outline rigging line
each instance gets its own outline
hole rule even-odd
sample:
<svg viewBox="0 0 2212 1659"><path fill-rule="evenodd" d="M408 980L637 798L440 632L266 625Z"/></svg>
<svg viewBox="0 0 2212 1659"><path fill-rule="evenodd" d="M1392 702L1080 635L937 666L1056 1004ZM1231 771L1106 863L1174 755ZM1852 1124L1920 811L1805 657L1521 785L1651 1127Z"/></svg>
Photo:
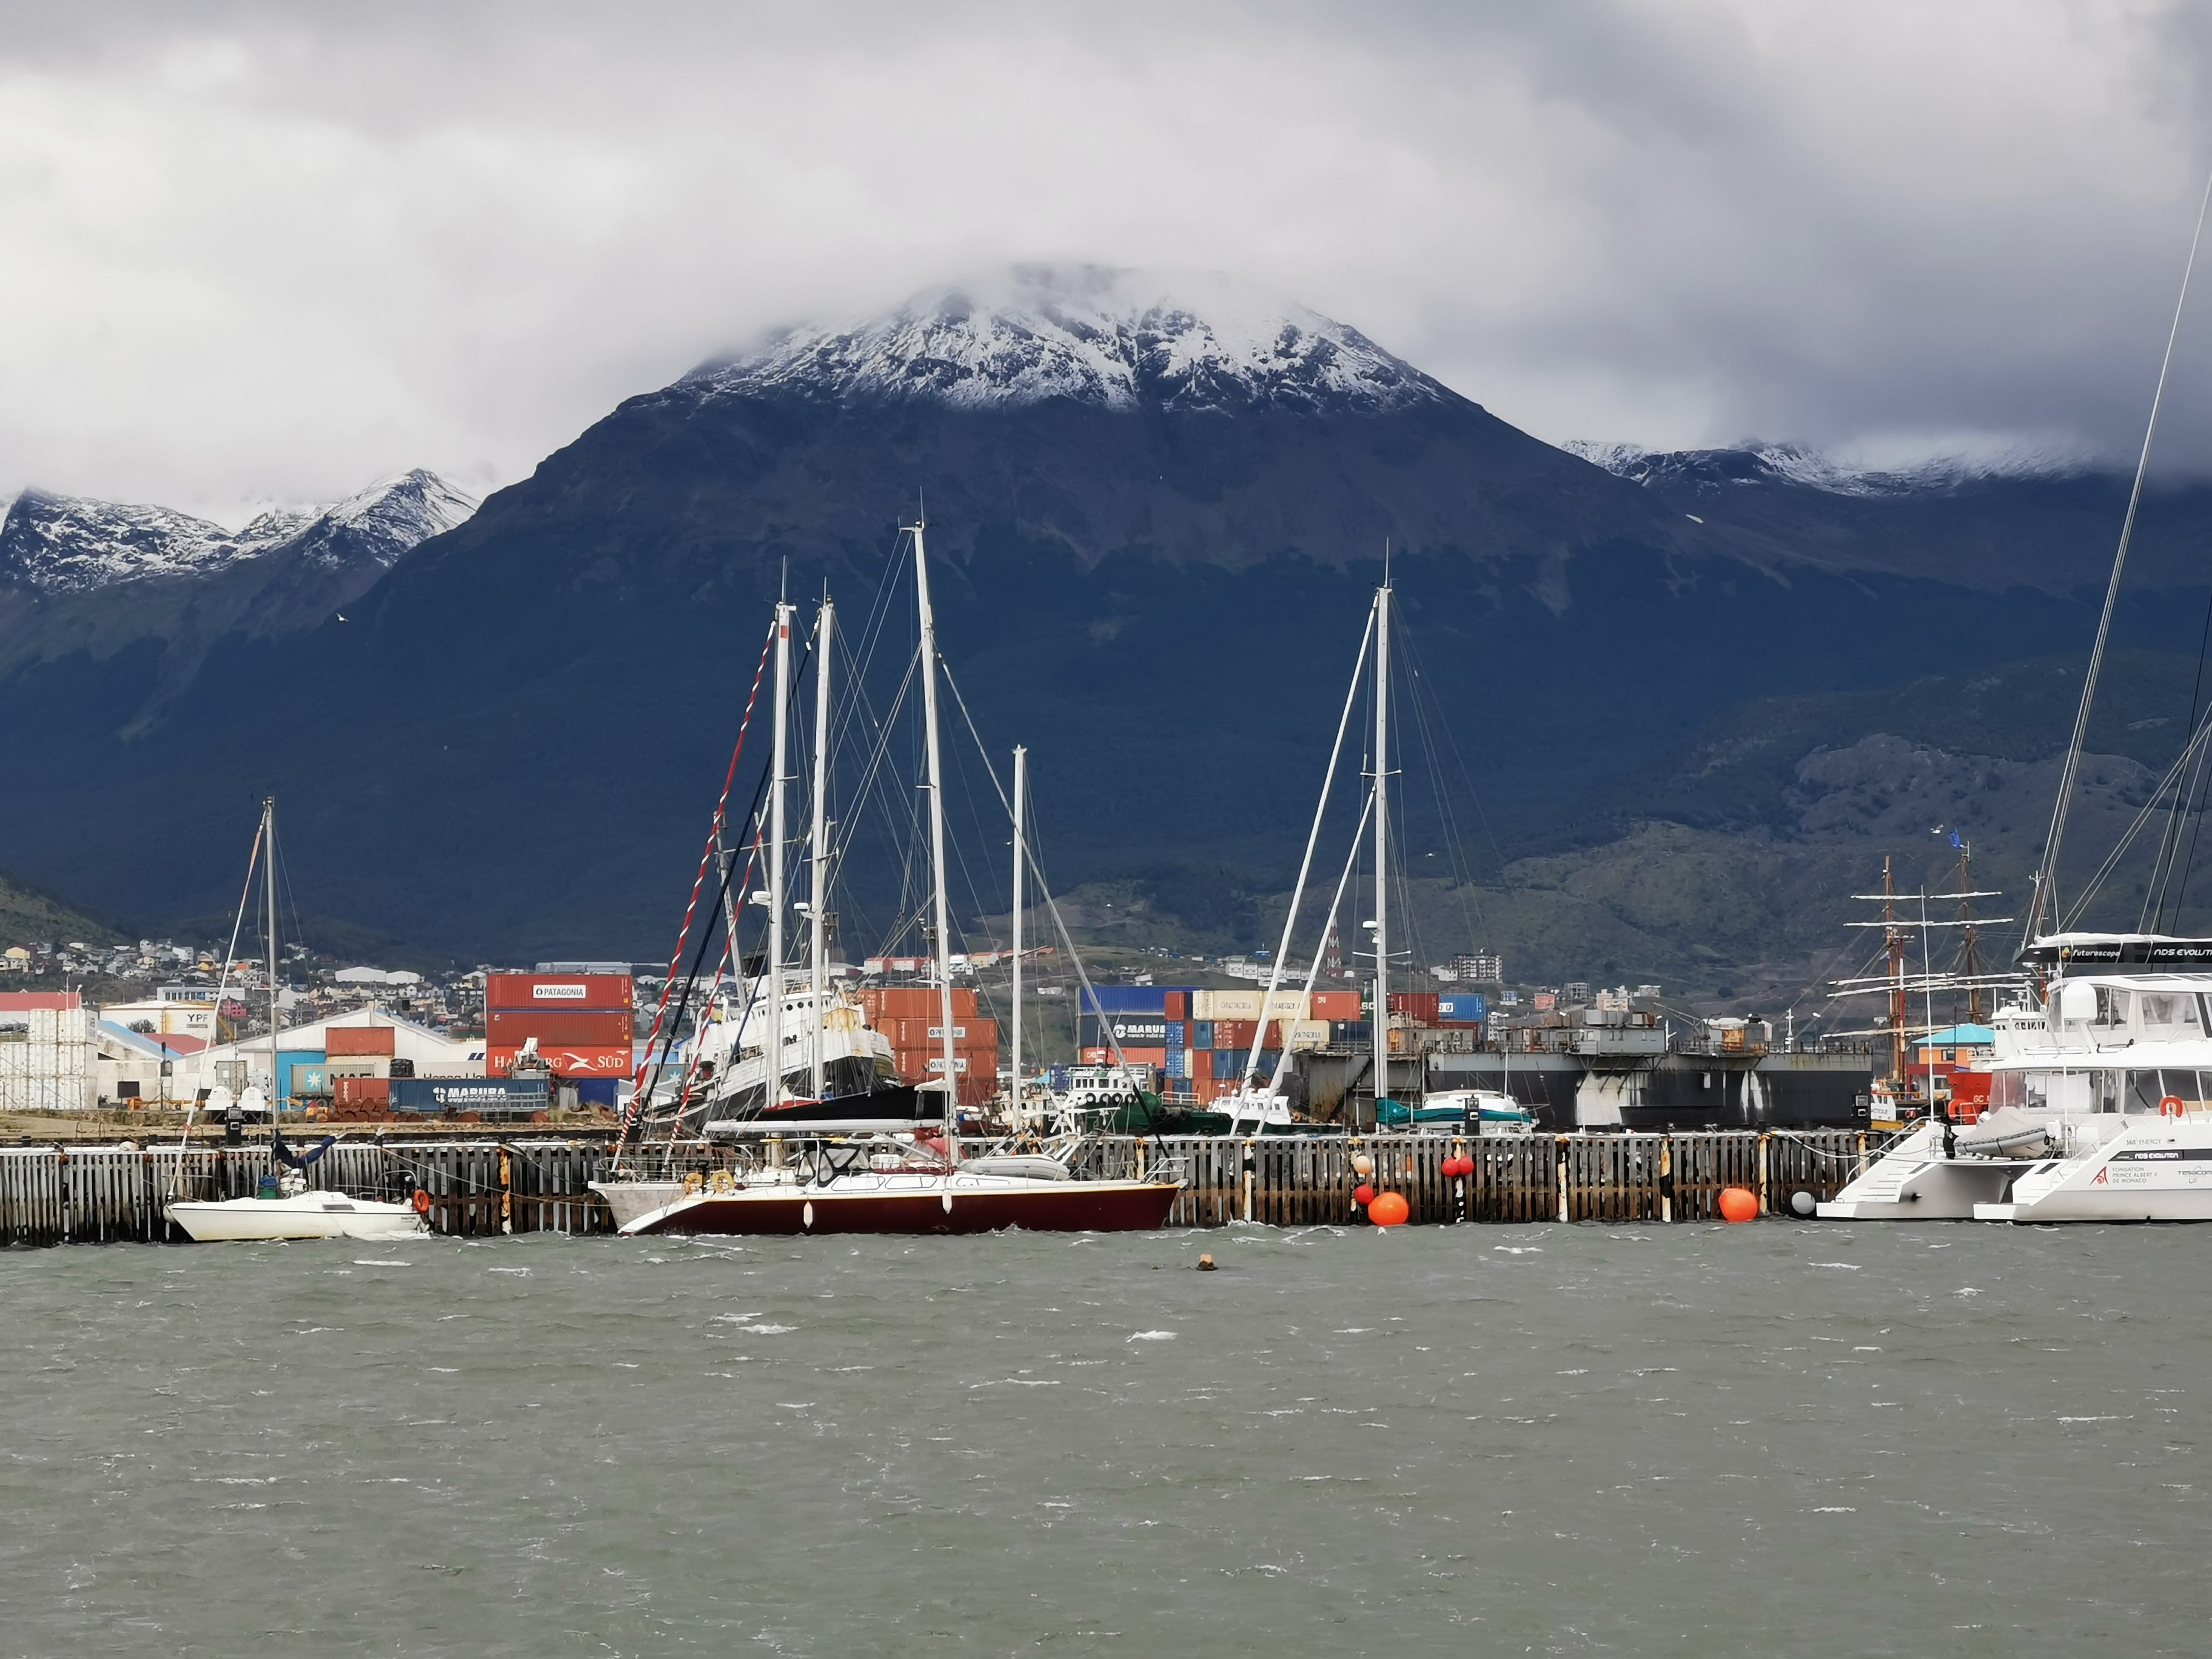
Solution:
<svg viewBox="0 0 2212 1659"><path fill-rule="evenodd" d="M1304 980L1304 992L1310 998L1325 956L1329 929L1337 917L1364 844L1364 832L1375 801L1371 788L1366 794L1351 842L1351 848L1333 896ZM1287 1040L1280 1045L1268 1090L1269 1094L1279 1094L1292 1051ZM1259 1054L1267 1021L1262 1018L1241 1087L1248 1091L1257 1070ZM1263 1016L1268 1005L1262 1003ZM1236 1126L1232 1116L1231 1131Z"/></svg>
<svg viewBox="0 0 2212 1659"><path fill-rule="evenodd" d="M1498 866L1501 887L1510 892L1513 885L1502 848L1488 820L1481 792L1477 788L1458 745L1455 732L1449 721L1443 722L1445 742L1467 787L1467 798L1474 807ZM1417 673L1424 673L1418 646L1408 631L1401 629L1401 637Z"/></svg>
<svg viewBox="0 0 2212 1659"><path fill-rule="evenodd" d="M2149 926L2143 927L2142 931L2156 931L2162 924L2166 891L2179 852L2180 833L2187 802L2197 795L2204 770L2201 758L2197 772L2178 794L2166 835L2162 837L2159 860L2154 866L2154 890L2156 896L2149 912ZM2200 639L2200 652L2192 685L2190 726L2193 730L2200 708L2201 691L2208 652L2212 650L2212 595L2208 595L2205 619Z"/></svg>
<svg viewBox="0 0 2212 1659"><path fill-rule="evenodd" d="M1398 640L1408 661L1408 678L1419 694L1410 700L1421 740L1423 757L1444 831L1448 865L1455 884L1454 890L1471 946L1476 943L1476 920L1483 914L1480 898L1469 896L1474 886L1472 866L1467 856L1464 836L1443 776L1439 750L1429 720L1434 693L1413 639L1413 630L1401 623ZM1438 724L1449 727L1439 704L1435 708Z"/></svg>
<svg viewBox="0 0 2212 1659"><path fill-rule="evenodd" d="M234 918L234 927L217 988L215 1037L221 1037L221 1011L236 957L238 944L246 910L250 905L255 873L262 852L266 815L257 824L240 904ZM205 1054L216 1045L212 1042L203 1046L194 1057L192 1099L188 1103L176 1180L170 1194L173 1200L181 1190L182 1153L188 1149L193 1119L199 1103L199 1092L205 1073Z"/></svg>
<svg viewBox="0 0 2212 1659"><path fill-rule="evenodd" d="M2212 210L2212 176L2209 174L2163 357L2129 501L2056 800L2041 866L2036 874L2023 947L2033 938L2047 908L2055 919L2062 913L2058 895L2058 867L2072 793L2077 776L2094 701L2147 472L2148 463L2208 211Z"/></svg>
<svg viewBox="0 0 2212 1659"><path fill-rule="evenodd" d="M2208 714L2170 769L2138 811L2122 838L2085 888L2072 911L2063 916L2054 915L2063 932L2080 921L2106 880L2129 849L2144 825L2154 816L2167 790L2174 786L2212 734L2212 714Z"/></svg>
<svg viewBox="0 0 2212 1659"><path fill-rule="evenodd" d="M677 972L684 957L706 871L719 850L728 800L775 642L777 622L772 617L726 774L709 824L705 846L684 913L659 1001L647 1037L646 1052L648 1056L659 1036ZM643 1097L646 1067L642 1060L633 1076L633 1103ZM627 1117L612 1149L613 1160L619 1164L628 1132ZM726 885L727 865L723 874Z"/></svg>
<svg viewBox="0 0 2212 1659"><path fill-rule="evenodd" d="M1313 860L1334 787L1346 732L1358 697L1375 629L1377 605L1370 604L1313 818L1261 1004L1264 1017L1280 983ZM1258 1068L1258 1058L1267 1021L1262 1017L1243 1075L1248 1086ZM1323 945L1328 928L1323 927Z"/></svg>
<svg viewBox="0 0 2212 1659"><path fill-rule="evenodd" d="M1096 994L1087 970L1064 920L1036 851L1039 837L1033 812L1027 823L1024 843L1024 862L1036 877L1037 886L1080 988L1077 1011L1079 1017L1085 1007L1097 1011ZM945 667L944 678L1003 808L1012 823L1012 804L951 671ZM1109 1021L1103 1031L1117 1065L1127 1074L1127 1063L1120 1042Z"/></svg>
<svg viewBox="0 0 2212 1659"><path fill-rule="evenodd" d="M623 1157L631 1120L658 1087L684 1013L689 1006L708 943L715 935L733 877L739 867L735 858L720 859L721 874L713 906L702 930L697 951L677 1003L675 1021L664 1020L674 990L674 975L682 963L681 950L671 965L670 976L647 1040L645 1056L641 1060L634 1077L631 1111L625 1115L611 1154L617 1164ZM757 823L774 769L772 764L763 767L745 820ZM723 819L723 809L718 808L714 836L708 845L709 859L714 853ZM753 707L749 701L745 720L739 730L738 748L742 749ZM749 856L744 866L746 882L750 884L753 861ZM687 910L686 934L689 931L689 914ZM753 695L757 697L757 678ZM729 948L726 934L723 947ZM653 1052L658 1042L658 1056Z"/></svg>

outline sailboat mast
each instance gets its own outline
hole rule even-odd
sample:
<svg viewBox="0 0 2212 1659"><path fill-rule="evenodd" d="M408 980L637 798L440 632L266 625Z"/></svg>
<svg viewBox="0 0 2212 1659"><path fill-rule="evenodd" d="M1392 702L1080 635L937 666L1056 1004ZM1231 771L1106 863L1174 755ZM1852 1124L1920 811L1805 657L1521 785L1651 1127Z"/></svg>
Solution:
<svg viewBox="0 0 2212 1659"><path fill-rule="evenodd" d="M774 726L768 876L769 915L766 970L767 1024L766 1029L763 1109L774 1109L783 1096L782 1014L785 889L786 787L788 757L789 635L793 607L781 600L777 605L774 700Z"/></svg>
<svg viewBox="0 0 2212 1659"><path fill-rule="evenodd" d="M835 606L825 592L817 616L817 658L811 787L810 952L811 988L814 1012L811 1030L811 1098L822 1100L825 1091L827 902L828 896L827 794L831 686L831 649L835 629Z"/></svg>
<svg viewBox="0 0 2212 1659"><path fill-rule="evenodd" d="M1012 950L1011 1084L1011 1109L1015 1123L1019 1123L1022 1108L1024 871L1025 838L1026 747L1018 745L1013 750L1013 846L1012 943Z"/></svg>
<svg viewBox="0 0 2212 1659"><path fill-rule="evenodd" d="M1389 936L1389 605L1391 592L1387 580L1376 592L1376 608L1374 821L1375 948L1376 973L1373 1027L1376 1109L1379 1124L1382 1102L1388 1095Z"/></svg>
<svg viewBox="0 0 2212 1659"><path fill-rule="evenodd" d="M1972 908L1973 893L1971 865L1971 844L1962 840L1960 871L1960 912L1962 935L1960 972L1968 985L1967 1021L1977 1026L1984 1023L1985 1008Z"/></svg>
<svg viewBox="0 0 2212 1659"><path fill-rule="evenodd" d="M1905 938L1894 916L1894 892L1891 858L1884 857L1883 916L1891 988L1889 996L1889 1020L1892 1036L1893 1076L1899 1089L1909 1093L1911 1083L1906 1052L1909 1007L1905 984Z"/></svg>
<svg viewBox="0 0 2212 1659"><path fill-rule="evenodd" d="M923 524L918 520L912 528L916 578L930 835L935 969L939 986L944 1120L947 1157L957 1164L959 1158L957 1131L957 1084L950 967L949 928L934 623L929 590Z"/></svg>
<svg viewBox="0 0 2212 1659"><path fill-rule="evenodd" d="M264 829L266 854L264 863L264 892L268 921L266 934L269 985L270 1083L268 1101L273 1134L277 1108L279 1022L276 925L277 917L273 818L273 797L264 799Z"/></svg>

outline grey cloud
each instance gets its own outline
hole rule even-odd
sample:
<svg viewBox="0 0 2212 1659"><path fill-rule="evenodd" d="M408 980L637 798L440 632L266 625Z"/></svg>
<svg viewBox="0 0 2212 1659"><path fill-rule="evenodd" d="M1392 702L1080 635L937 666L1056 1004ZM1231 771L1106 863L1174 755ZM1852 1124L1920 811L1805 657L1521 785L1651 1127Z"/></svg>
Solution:
<svg viewBox="0 0 2212 1659"><path fill-rule="evenodd" d="M887 305L926 283L1024 257L1219 268L1299 295L1539 434L1692 445L1757 434L1869 451L2034 443L2124 454L2136 439L2211 138L2203 97L2212 29L2201 6L1795 6L1764 0L1508 4L945 5L221 4L0 6L0 492L26 483L220 511L251 499L332 497L379 472L429 464L478 489L514 477L613 404L780 321ZM2212 457L2212 319L2188 333L2163 455L2197 471Z"/></svg>

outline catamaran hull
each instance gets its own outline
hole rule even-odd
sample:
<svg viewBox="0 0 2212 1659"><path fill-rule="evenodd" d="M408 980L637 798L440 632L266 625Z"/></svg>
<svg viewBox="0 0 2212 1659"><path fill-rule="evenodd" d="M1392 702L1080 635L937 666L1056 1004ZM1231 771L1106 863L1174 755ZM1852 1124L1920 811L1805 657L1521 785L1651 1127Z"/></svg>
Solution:
<svg viewBox="0 0 2212 1659"><path fill-rule="evenodd" d="M428 1229L410 1205L334 1199L331 1194L308 1194L296 1197L264 1200L249 1197L227 1200L180 1201L167 1206L166 1214L195 1242L263 1242L339 1238L370 1241L389 1241L423 1235Z"/></svg>
<svg viewBox="0 0 2212 1659"><path fill-rule="evenodd" d="M1034 1190L1016 1187L853 1193L788 1188L696 1194L650 1212L620 1230L631 1236L669 1234L703 1235L975 1234L1018 1228L1027 1231L1157 1231L1164 1227L1181 1188L1175 1184L1129 1182L1033 1182Z"/></svg>

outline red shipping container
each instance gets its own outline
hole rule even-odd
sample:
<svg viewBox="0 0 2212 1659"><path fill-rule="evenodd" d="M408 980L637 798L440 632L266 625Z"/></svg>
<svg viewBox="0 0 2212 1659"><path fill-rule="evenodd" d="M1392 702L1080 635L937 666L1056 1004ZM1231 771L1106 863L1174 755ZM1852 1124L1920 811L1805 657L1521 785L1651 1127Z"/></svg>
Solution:
<svg viewBox="0 0 2212 1659"><path fill-rule="evenodd" d="M1362 996L1358 991L1316 991L1311 995L1310 1005L1310 1018L1317 1019L1358 1021L1362 1016Z"/></svg>
<svg viewBox="0 0 2212 1659"><path fill-rule="evenodd" d="M538 1045L538 1058L559 1078L629 1078L634 1074L633 1048L626 1042L617 1045ZM521 1052L521 1045L487 1047L486 1072L489 1076L506 1077Z"/></svg>
<svg viewBox="0 0 2212 1659"><path fill-rule="evenodd" d="M1215 1048L1249 1048L1257 1033L1258 1021L1246 1019L1218 1019L1212 1022Z"/></svg>
<svg viewBox="0 0 2212 1659"><path fill-rule="evenodd" d="M1172 990L1166 993L1164 1018L1172 1021L1188 1019L1189 994L1188 991Z"/></svg>
<svg viewBox="0 0 2212 1659"><path fill-rule="evenodd" d="M1440 994L1420 992L1391 993L1388 1001L1390 1012L1408 1014L1423 1025L1433 1025L1440 1012Z"/></svg>
<svg viewBox="0 0 2212 1659"><path fill-rule="evenodd" d="M930 1018L941 1013L942 1001L939 989L929 987L882 987L863 988L860 994L860 1005L871 1024L880 1028L883 1021L892 1018ZM971 988L954 988L951 992L951 1002L956 1021L977 1013L976 992Z"/></svg>
<svg viewBox="0 0 2212 1659"><path fill-rule="evenodd" d="M1079 1064L1091 1066L1110 1063L1110 1050L1103 1048L1085 1048L1079 1050Z"/></svg>
<svg viewBox="0 0 2212 1659"><path fill-rule="evenodd" d="M889 1019L878 1026L896 1047L917 1048L941 1045L941 1020L936 1017ZM997 1021L973 1017L963 1018L956 1014L952 1030L956 1048L996 1047L1000 1039Z"/></svg>
<svg viewBox="0 0 2212 1659"><path fill-rule="evenodd" d="M486 1009L542 1009L550 1011L588 1011L627 1010L632 1006L632 980L628 975L581 974L496 973L486 975Z"/></svg>
<svg viewBox="0 0 2212 1659"><path fill-rule="evenodd" d="M342 1106L358 1106L368 1105L388 1107L390 1097L389 1079L373 1078L337 1078L331 1080L334 1103Z"/></svg>
<svg viewBox="0 0 2212 1659"><path fill-rule="evenodd" d="M553 1043L598 1048L628 1043L633 1036L634 1019L628 1009L589 1012L568 1012L532 1009L489 1009L486 1014L486 1039L495 1047L517 1047L534 1036L543 1048Z"/></svg>
<svg viewBox="0 0 2212 1659"><path fill-rule="evenodd" d="M396 1029L390 1026L353 1026L332 1025L326 1028L325 1053L329 1056L355 1054L392 1056L396 1053Z"/></svg>
<svg viewBox="0 0 2212 1659"><path fill-rule="evenodd" d="M1200 1048L1188 1051L1188 1070L1193 1081L1210 1081L1213 1075L1213 1050Z"/></svg>

